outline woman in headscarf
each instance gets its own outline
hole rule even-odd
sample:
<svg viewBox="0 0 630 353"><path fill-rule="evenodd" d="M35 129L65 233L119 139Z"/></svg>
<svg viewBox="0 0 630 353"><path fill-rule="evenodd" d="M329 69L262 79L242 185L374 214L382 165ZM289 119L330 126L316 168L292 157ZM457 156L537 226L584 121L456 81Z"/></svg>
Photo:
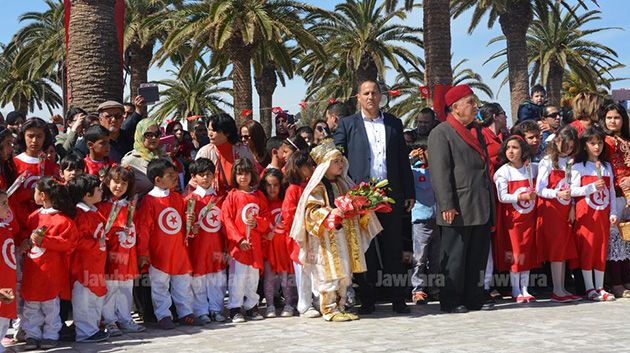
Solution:
<svg viewBox="0 0 630 353"><path fill-rule="evenodd" d="M135 172L135 191L137 195L142 196L148 192L153 188L153 182L149 180L146 174L148 165L151 160L158 158L169 158L160 150L160 131L158 125L154 120L144 119L139 122L136 128L134 139L134 149L126 154L123 158L121 164L127 166L134 168Z"/></svg>

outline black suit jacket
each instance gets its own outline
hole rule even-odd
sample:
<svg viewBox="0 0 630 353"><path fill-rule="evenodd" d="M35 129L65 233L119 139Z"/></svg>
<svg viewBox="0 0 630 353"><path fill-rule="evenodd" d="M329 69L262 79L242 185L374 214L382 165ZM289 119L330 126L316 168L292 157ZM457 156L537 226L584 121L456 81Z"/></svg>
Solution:
<svg viewBox="0 0 630 353"><path fill-rule="evenodd" d="M413 178L403 134L403 126L401 120L390 114L384 113L384 122L386 134L386 158L387 178L390 183L391 191L388 195L396 201L395 209L399 211L404 207L404 199L414 199L415 195ZM371 162L370 145L361 113L357 113L339 120L334 136L335 145L343 147L344 155L349 159L349 175L355 183L370 180L370 166Z"/></svg>

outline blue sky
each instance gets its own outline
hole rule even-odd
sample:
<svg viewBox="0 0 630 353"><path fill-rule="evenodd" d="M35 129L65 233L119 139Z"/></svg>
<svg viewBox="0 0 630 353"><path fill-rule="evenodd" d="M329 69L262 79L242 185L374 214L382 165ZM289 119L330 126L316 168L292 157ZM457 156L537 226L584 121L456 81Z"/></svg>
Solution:
<svg viewBox="0 0 630 353"><path fill-rule="evenodd" d="M483 65L484 61L493 53L501 49L501 43L487 47L488 40L501 34L498 22L493 29L487 29L484 21L472 34L468 34L467 29L470 22L470 12L451 22L453 65L463 59L469 59L465 66L481 74L482 78L493 90L496 96L494 100L499 102L509 112L509 91L506 84L499 92L499 87L503 77L495 79L491 78L499 63L499 60ZM618 0L607 0L598 2L602 13L602 20L593 23L598 27L620 27L624 30L612 30L591 36L590 39L609 46L618 52L620 62L630 65L630 36L628 22L628 15L630 11L630 2ZM18 22L19 15L28 11L45 11L45 4L40 0L1 0L4 21L0 21L0 42L4 43L8 42L16 31L21 26ZM288 82L286 87L278 87L274 95L274 106L280 106L293 112L299 111L299 104L303 99L306 86L303 80L298 77ZM422 12L420 8L410 13L404 22L408 25L422 27ZM169 77L164 69L152 68L149 73L149 80L159 80ZM304 1L331 10L340 1L334 0ZM630 77L630 66L614 72L617 77ZM630 88L630 80L615 83L612 88ZM395 72L390 71L386 76L388 85L392 83ZM32 113L45 118L50 114L46 111ZM254 91L255 115L257 115L258 98ZM12 109L9 104L0 110L5 114ZM418 49L413 52L423 58L423 51ZM488 99L482 95L482 99Z"/></svg>

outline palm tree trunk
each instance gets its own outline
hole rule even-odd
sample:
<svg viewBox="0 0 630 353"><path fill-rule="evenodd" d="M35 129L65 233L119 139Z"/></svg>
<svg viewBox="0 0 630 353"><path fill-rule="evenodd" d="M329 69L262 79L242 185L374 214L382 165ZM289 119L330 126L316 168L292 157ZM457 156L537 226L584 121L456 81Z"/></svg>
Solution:
<svg viewBox="0 0 630 353"><path fill-rule="evenodd" d="M11 100L14 110L23 114L26 116L28 112L28 106L29 106L27 97L24 96L24 94L18 94Z"/></svg>
<svg viewBox="0 0 630 353"><path fill-rule="evenodd" d="M423 7L424 44L425 54L425 84L432 89L436 84L445 85L452 85L453 74L451 64L451 37L449 7L449 1L443 0L423 0Z"/></svg>
<svg viewBox="0 0 630 353"><path fill-rule="evenodd" d="M242 115L243 110L252 110L252 89L251 66L251 49L245 46L235 46L231 46L230 55L230 60L233 67L231 75L233 83L234 115L238 126L240 126L242 122L246 120Z"/></svg>
<svg viewBox="0 0 630 353"><path fill-rule="evenodd" d="M148 82L148 72L153 55L154 41L153 41L143 46L133 43L130 47L131 51L131 74L130 85L131 101L138 95L138 89L140 84Z"/></svg>
<svg viewBox="0 0 630 353"><path fill-rule="evenodd" d="M561 95L563 79L564 69L558 62L554 60L550 65L547 81L547 85L548 99L549 104L560 107L559 106L561 99Z"/></svg>
<svg viewBox="0 0 630 353"><path fill-rule="evenodd" d="M506 12L500 15L499 20L503 33L506 37L507 47L508 76L511 98L511 104L512 120L516 123L518 109L519 105L529 98L528 66L527 53L526 32L533 19L533 14L530 0L512 0L507 8Z"/></svg>
<svg viewBox="0 0 630 353"><path fill-rule="evenodd" d="M68 77L68 89L71 105L83 108L88 111L96 111L97 106L104 101L111 100L121 102L123 97L122 64L120 59L118 37L115 23L114 0L72 0L72 7L69 24Z"/></svg>
<svg viewBox="0 0 630 353"><path fill-rule="evenodd" d="M356 77L357 81L354 87L357 87L358 83L368 80L377 81L379 72L378 73L378 68L376 64L370 55L366 53L362 55L361 60L359 67L356 72Z"/></svg>
<svg viewBox="0 0 630 353"><path fill-rule="evenodd" d="M273 105L273 94L277 86L276 68L274 63L270 62L264 66L260 75L255 77L255 84L256 90L259 96L259 106L260 122L264 129L267 136L271 136L272 124L272 114L271 109Z"/></svg>

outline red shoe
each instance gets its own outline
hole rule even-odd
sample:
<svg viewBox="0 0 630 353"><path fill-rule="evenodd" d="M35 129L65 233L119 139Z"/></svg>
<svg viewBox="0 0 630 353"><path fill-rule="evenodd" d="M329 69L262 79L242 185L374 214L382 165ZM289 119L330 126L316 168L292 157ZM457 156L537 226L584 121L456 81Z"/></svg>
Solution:
<svg viewBox="0 0 630 353"><path fill-rule="evenodd" d="M526 295L528 296L524 296L524 298L528 303L531 302L536 302L537 300L534 296L530 295Z"/></svg>
<svg viewBox="0 0 630 353"><path fill-rule="evenodd" d="M569 296L572 300L573 301L579 301L583 300L583 297L581 296L576 295L569 293L568 298Z"/></svg>
<svg viewBox="0 0 630 353"><path fill-rule="evenodd" d="M570 295L568 296L559 296L555 294L552 294L551 299L551 301L561 303L569 303L574 301L574 300Z"/></svg>
<svg viewBox="0 0 630 353"><path fill-rule="evenodd" d="M524 295L518 295L515 299L516 303L520 304L528 302L527 301L526 297L522 296Z"/></svg>

